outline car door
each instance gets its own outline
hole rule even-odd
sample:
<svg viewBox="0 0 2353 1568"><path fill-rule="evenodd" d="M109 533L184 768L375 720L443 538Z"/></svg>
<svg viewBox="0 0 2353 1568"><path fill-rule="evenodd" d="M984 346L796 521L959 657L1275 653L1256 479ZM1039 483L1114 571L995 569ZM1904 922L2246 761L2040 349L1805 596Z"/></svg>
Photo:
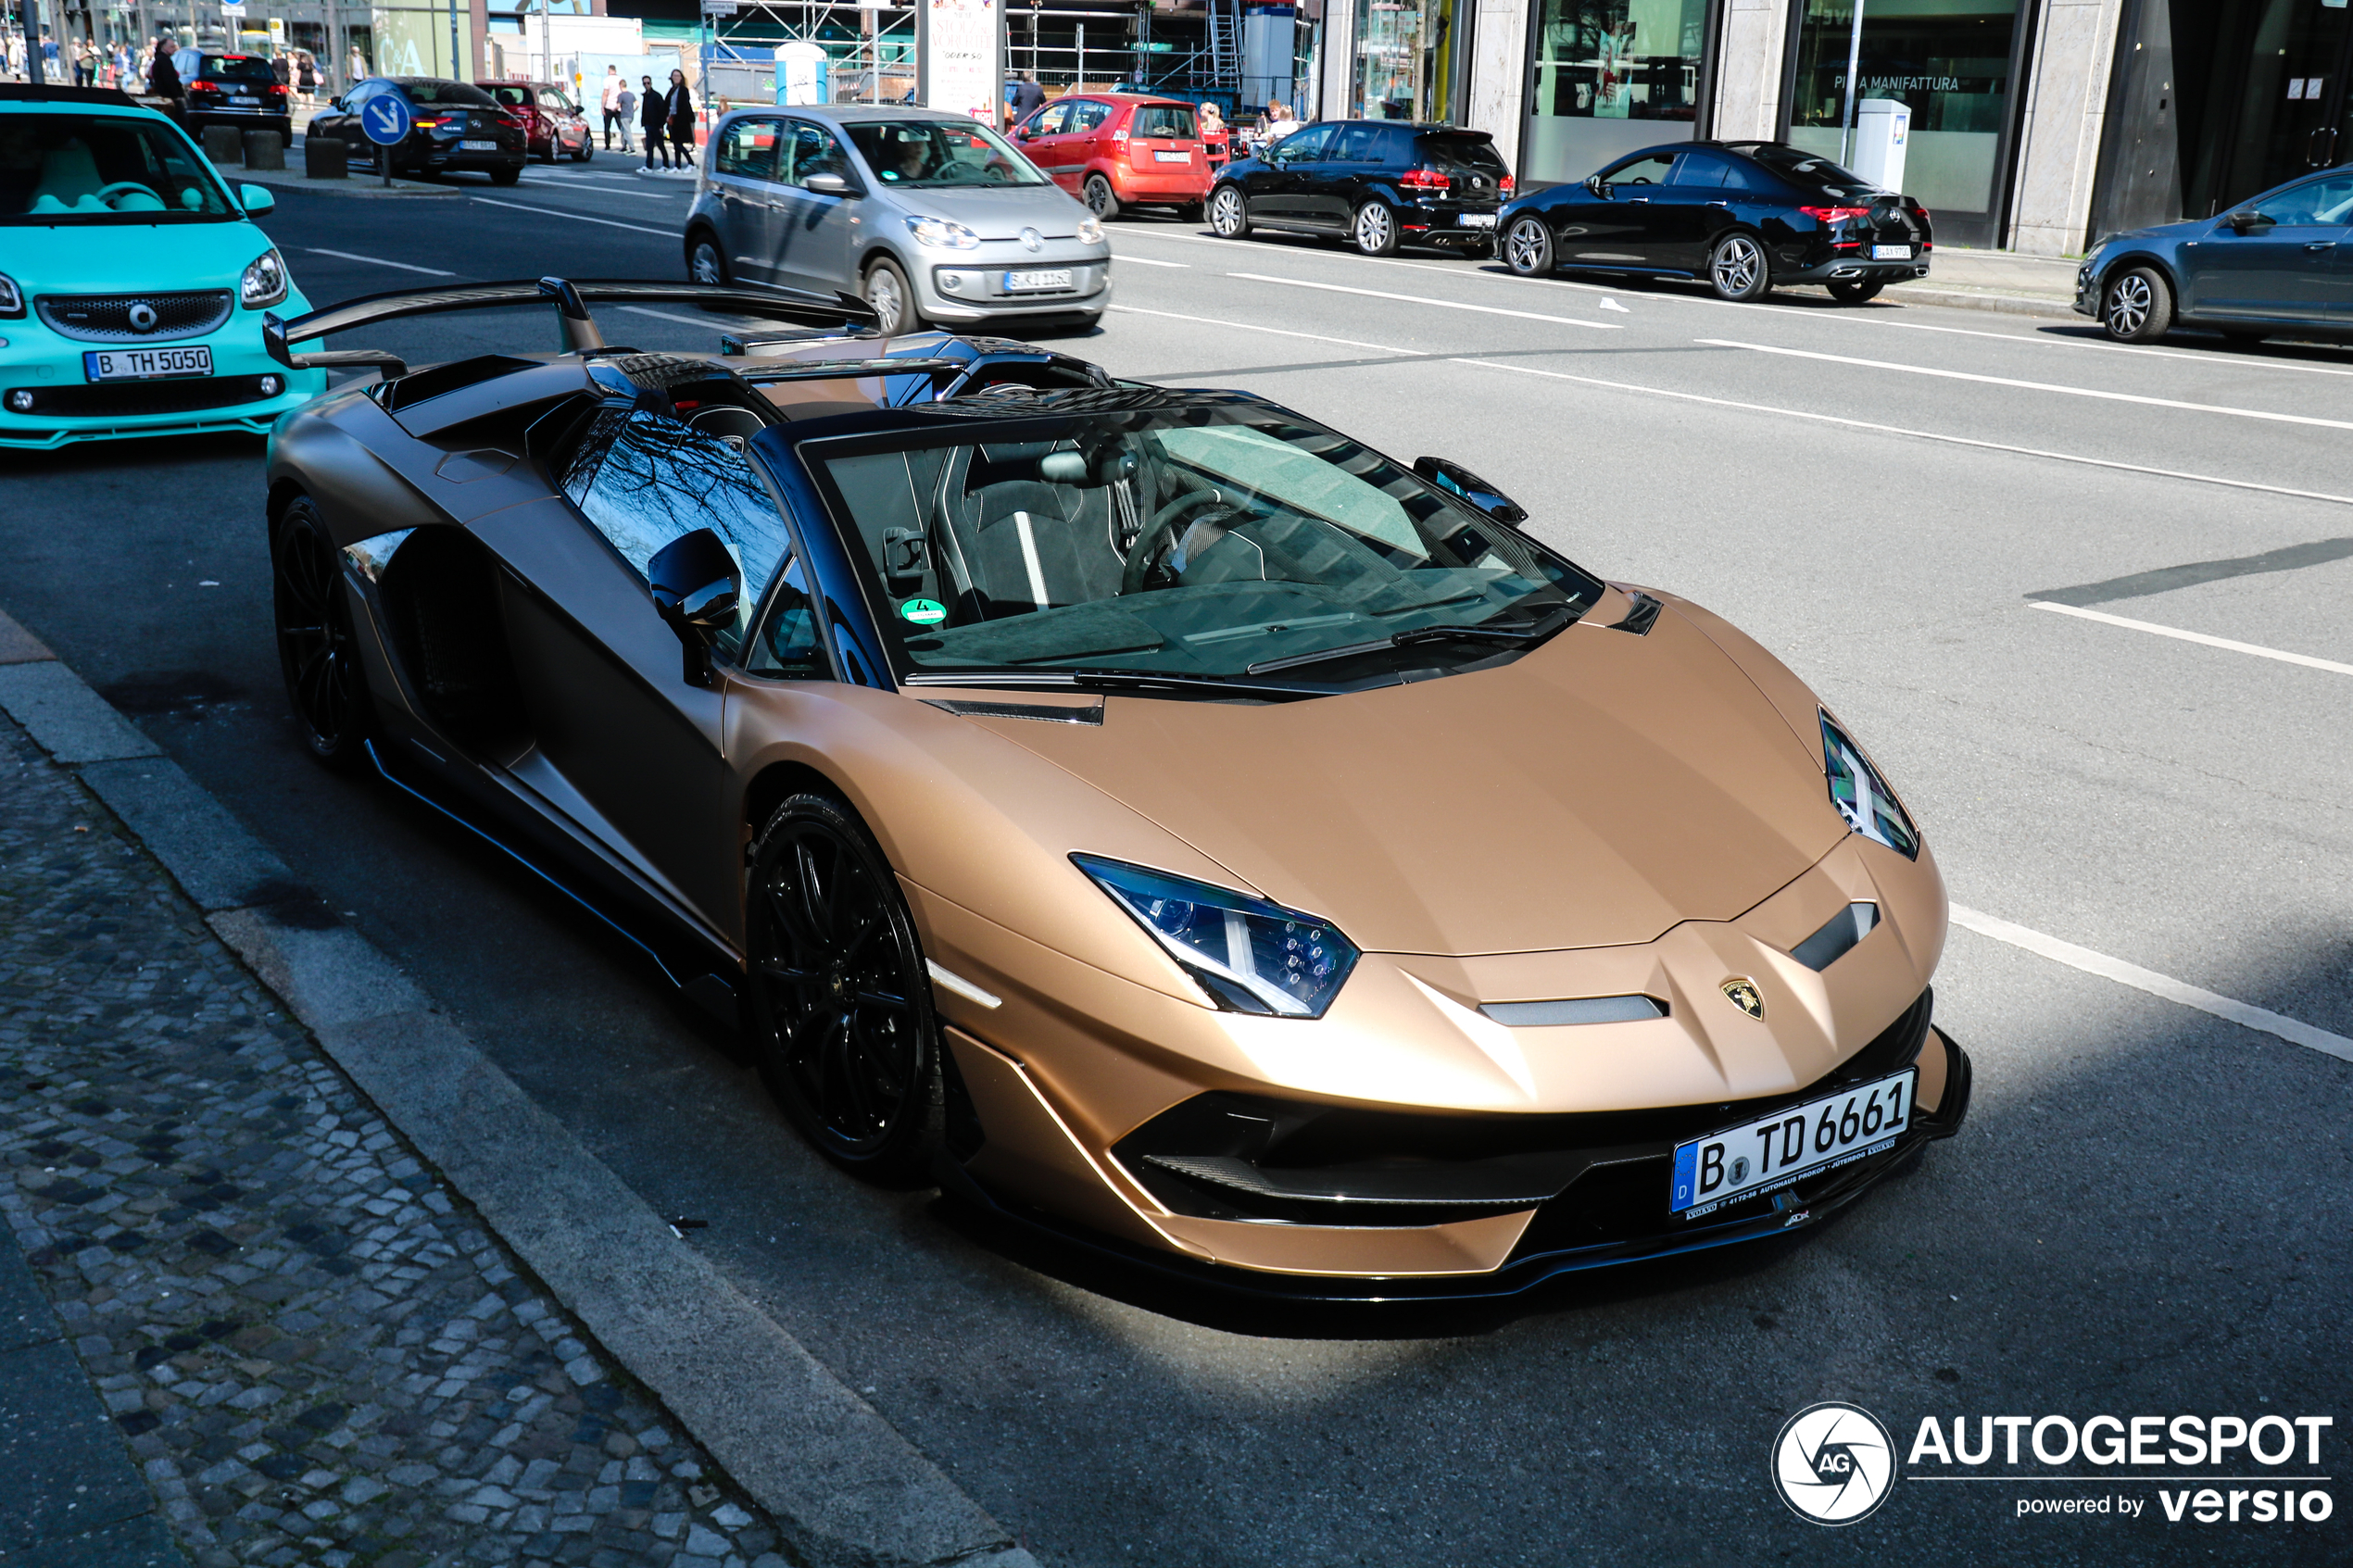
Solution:
<svg viewBox="0 0 2353 1568"><path fill-rule="evenodd" d="M1693 150L1675 158L1668 183L1649 203L1647 248L1655 266L1695 274L1703 269L1713 237L1732 223L1731 193L1725 188L1732 172L1728 159L1713 153Z"/></svg>
<svg viewBox="0 0 2353 1568"><path fill-rule="evenodd" d="M1303 166L1302 172L1302 194L1301 209L1308 220L1319 226L1345 230L1366 194L1369 178L1381 168L1385 127L1369 122L1342 122L1332 129L1320 157Z"/></svg>
<svg viewBox="0 0 2353 1568"><path fill-rule="evenodd" d="M789 118L784 120L777 182L773 187L774 281L830 293L855 288L852 233L862 200L862 188L842 144L829 127L812 120ZM847 182L847 194L812 191L806 182L818 174L831 174Z"/></svg>
<svg viewBox="0 0 2353 1568"><path fill-rule="evenodd" d="M718 533L744 577L736 623L721 631L712 653L723 668L745 661L742 631L788 549L788 536L771 493L741 449L658 411L612 406L598 414L562 472L570 528L538 507L517 508L510 526L487 520L476 531L528 588L510 590L503 606L509 642L536 744L509 771L636 866L657 886L724 931L732 928L742 841L724 796L723 677L705 686L688 679L679 640L653 607L645 571L661 547L700 527Z"/></svg>
<svg viewBox="0 0 2353 1568"><path fill-rule="evenodd" d="M785 124L779 117L753 115L732 119L721 127L709 150L710 187L718 203L722 244L732 265L741 273L757 280L774 280L783 193L776 180Z"/></svg>
<svg viewBox="0 0 2353 1568"><path fill-rule="evenodd" d="M1269 149L1244 182L1245 195L1252 217L1285 224L1309 223L1305 182L1312 168L1320 162L1331 132L1330 126L1315 125L1294 132Z"/></svg>
<svg viewBox="0 0 2353 1568"><path fill-rule="evenodd" d="M2347 309L2346 290L2353 276L2337 256L2348 241L2347 221L2353 215L2353 175L2339 172L2301 182L2261 198L2232 214L2250 213L2256 220L2242 230L2227 219L2218 221L2208 234L2183 247L2187 309L2205 319L2329 321L2332 312Z"/></svg>
<svg viewBox="0 0 2353 1568"><path fill-rule="evenodd" d="M1056 181L1076 194L1082 191L1088 171L1103 168L1109 158L1111 128L1116 118L1113 105L1098 100L1074 98L1065 132L1058 148L1058 168L1053 171Z"/></svg>
<svg viewBox="0 0 2353 1568"><path fill-rule="evenodd" d="M1075 188L1075 180L1065 180L1063 171L1064 140L1072 104L1070 100L1059 100L1038 109L1016 132L1016 140L1030 161L1041 171L1066 188Z"/></svg>

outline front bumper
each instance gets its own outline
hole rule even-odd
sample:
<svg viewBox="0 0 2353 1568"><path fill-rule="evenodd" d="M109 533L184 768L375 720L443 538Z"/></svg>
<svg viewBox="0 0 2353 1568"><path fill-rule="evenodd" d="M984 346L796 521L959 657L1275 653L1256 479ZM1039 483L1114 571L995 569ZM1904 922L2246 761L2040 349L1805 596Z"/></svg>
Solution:
<svg viewBox="0 0 2353 1568"><path fill-rule="evenodd" d="M2097 319L2099 315L2100 270L2095 255L2088 257L2079 267L2072 307L2075 312Z"/></svg>
<svg viewBox="0 0 2353 1568"><path fill-rule="evenodd" d="M970 252L929 251L901 256L916 285L924 316L941 321L969 322L999 319L1101 314L1112 299L1111 261L1107 247L1061 247L1051 244L1036 254L1013 242L988 242ZM1072 286L1064 291L1008 291L1004 284L1007 273L1065 269L1073 272Z"/></svg>
<svg viewBox="0 0 2353 1568"><path fill-rule="evenodd" d="M77 442L165 435L223 433L266 434L280 416L305 404L326 388L325 371L288 370L269 358L260 343L260 311L239 309L215 332L157 345L170 347L209 346L214 372L206 378L93 383L85 376L82 354L94 348L125 346L67 339L30 318L0 323L0 448L51 449ZM297 314L308 307L296 295L273 308L284 314ZM30 395L33 407L22 412L9 406L19 392ZM262 377L277 376L281 391L264 395Z"/></svg>

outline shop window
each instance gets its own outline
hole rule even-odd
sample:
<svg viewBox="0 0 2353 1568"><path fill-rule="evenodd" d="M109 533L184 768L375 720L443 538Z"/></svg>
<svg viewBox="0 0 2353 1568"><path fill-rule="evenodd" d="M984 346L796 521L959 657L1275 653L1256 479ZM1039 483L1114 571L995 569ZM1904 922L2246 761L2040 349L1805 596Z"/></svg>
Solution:
<svg viewBox="0 0 2353 1568"><path fill-rule="evenodd" d="M1470 9L1464 0L1356 0L1354 68L1350 118L1427 122L1459 122L1466 88L1468 58L1464 31Z"/></svg>
<svg viewBox="0 0 2353 1568"><path fill-rule="evenodd" d="M1562 182L1581 181L1624 153L1692 137L1697 115L1706 31L1707 0L1536 0L1529 121L1521 157L1523 182Z"/></svg>

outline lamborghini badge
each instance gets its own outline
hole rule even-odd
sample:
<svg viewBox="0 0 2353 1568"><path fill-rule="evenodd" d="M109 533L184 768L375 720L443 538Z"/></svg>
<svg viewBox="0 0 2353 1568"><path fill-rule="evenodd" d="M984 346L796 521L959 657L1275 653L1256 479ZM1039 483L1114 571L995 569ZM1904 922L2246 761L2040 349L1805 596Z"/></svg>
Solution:
<svg viewBox="0 0 2353 1568"><path fill-rule="evenodd" d="M1731 977L1722 983L1721 989L1728 998L1743 1012L1752 1018L1761 1020L1764 1014L1764 1002L1760 992L1753 981L1745 977Z"/></svg>

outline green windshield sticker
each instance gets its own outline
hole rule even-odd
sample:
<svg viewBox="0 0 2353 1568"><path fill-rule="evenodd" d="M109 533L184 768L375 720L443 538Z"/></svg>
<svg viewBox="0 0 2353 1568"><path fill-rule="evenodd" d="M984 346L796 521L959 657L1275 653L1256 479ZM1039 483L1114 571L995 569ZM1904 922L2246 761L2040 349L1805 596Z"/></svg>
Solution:
<svg viewBox="0 0 2353 1568"><path fill-rule="evenodd" d="M914 598L900 604L898 612L903 620L920 625L934 625L944 621L948 613L946 607L937 601L927 598Z"/></svg>

